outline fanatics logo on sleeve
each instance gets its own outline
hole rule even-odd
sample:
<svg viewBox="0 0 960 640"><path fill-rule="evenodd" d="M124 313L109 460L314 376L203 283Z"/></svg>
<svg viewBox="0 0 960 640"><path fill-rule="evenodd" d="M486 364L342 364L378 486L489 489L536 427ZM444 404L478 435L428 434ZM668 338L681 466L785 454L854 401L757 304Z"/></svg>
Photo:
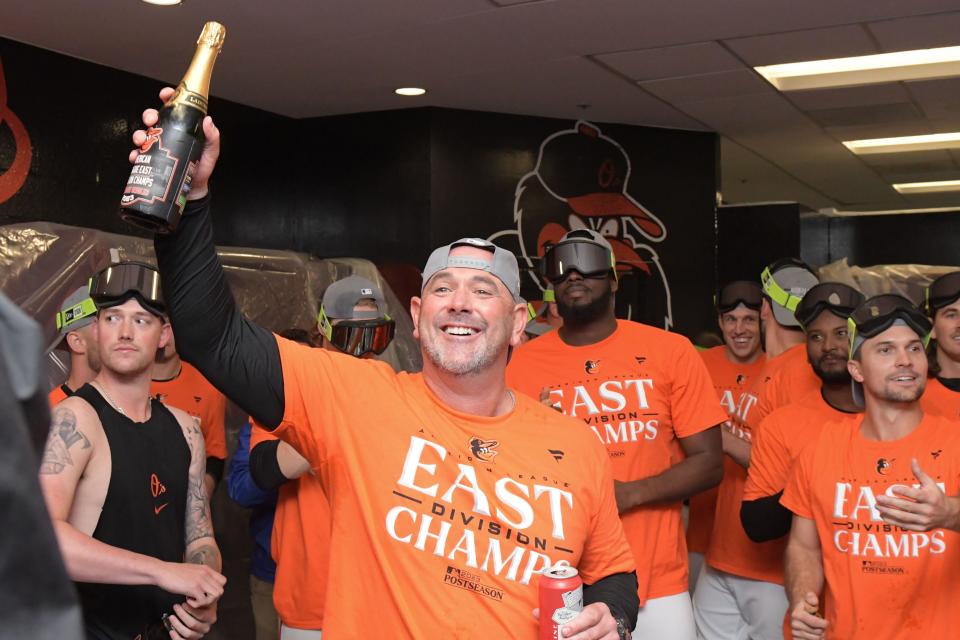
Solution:
<svg viewBox="0 0 960 640"><path fill-rule="evenodd" d="M498 452L493 449L499 446L499 442L494 440L484 440L475 436L470 439L469 443L473 456L479 460L485 462L491 462Z"/></svg>
<svg viewBox="0 0 960 640"><path fill-rule="evenodd" d="M565 455L564 451L556 449L547 449L548 453L559 463L563 459Z"/></svg>
<svg viewBox="0 0 960 640"><path fill-rule="evenodd" d="M592 374L598 372L600 367L600 360L587 360L584 365L584 369L587 374Z"/></svg>

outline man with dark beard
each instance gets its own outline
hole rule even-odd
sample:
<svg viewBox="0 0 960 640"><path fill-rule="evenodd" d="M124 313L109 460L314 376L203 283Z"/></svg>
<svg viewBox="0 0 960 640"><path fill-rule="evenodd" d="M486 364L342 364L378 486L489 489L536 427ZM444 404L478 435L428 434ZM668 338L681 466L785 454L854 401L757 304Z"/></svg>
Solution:
<svg viewBox="0 0 960 640"><path fill-rule="evenodd" d="M703 361L685 337L646 325L615 318L614 297L618 284L612 248L602 234L582 228L569 232L544 254L543 276L552 283L563 326L523 346L515 353L507 371L508 385L535 398L548 398L563 414L581 419L606 446L613 466L618 509L638 568L640 608L635 635L642 638L691 640L696 636L688 587L686 546L681 518L681 501L718 483L723 470L719 425L725 418Z"/></svg>
<svg viewBox="0 0 960 640"><path fill-rule="evenodd" d="M805 331L807 356L812 369L822 382L820 389L774 411L764 418L754 435L752 453L740 514L744 529L752 541L760 543L781 538L789 533L792 515L779 501L788 480L793 462L807 443L816 438L824 424L840 422L863 411L853 400L850 374L847 368L847 355L849 345L847 321L851 311L865 299L860 292L844 284L830 282L818 284L810 289L796 309L795 316Z"/></svg>

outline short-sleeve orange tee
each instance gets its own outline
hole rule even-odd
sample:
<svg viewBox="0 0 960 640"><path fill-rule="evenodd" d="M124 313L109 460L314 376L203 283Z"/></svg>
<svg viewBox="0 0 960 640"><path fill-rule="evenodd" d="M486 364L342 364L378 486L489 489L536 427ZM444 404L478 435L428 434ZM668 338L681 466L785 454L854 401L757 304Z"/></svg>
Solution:
<svg viewBox="0 0 960 640"><path fill-rule="evenodd" d="M806 395L795 402L777 409L764 418L759 429L754 433L750 464L743 496L743 500L753 500L774 495L784 490L789 479L792 465L805 446L818 438L822 427L827 423L841 424L845 421L858 419L859 414L843 412L829 405L820 390Z"/></svg>
<svg viewBox="0 0 960 640"><path fill-rule="evenodd" d="M721 423L727 417L720 407L705 365L690 342L682 336L638 323L620 320L615 332L605 340L589 346L573 347L565 344L555 331L527 343L515 353L506 373L509 386L533 398L539 398L541 389L548 388L556 407L590 428L583 430L606 445L616 481L631 481L657 475L685 458L678 441ZM681 517L681 502L636 508L620 516L638 567L639 596L642 604L647 600L687 591L687 554Z"/></svg>
<svg viewBox="0 0 960 640"><path fill-rule="evenodd" d="M308 473L297 479L286 482L279 489L271 541L271 554L277 565L273 596L275 608L282 622L289 626L300 629L323 629L324 611L327 596L330 546L330 507L321 483L316 475ZM261 442L277 439L274 434L261 428L254 422L251 438L251 449Z"/></svg>
<svg viewBox="0 0 960 640"><path fill-rule="evenodd" d="M740 521L740 508L747 475L746 469L725 456L724 477L719 488L714 524L705 561L713 568L735 575L752 579L782 584L783 580L782 557L783 541L754 543L747 536ZM760 398L775 398L767 392L767 386L781 370L805 367L810 369L807 359L805 345L801 344L790 348L777 356L767 359L761 371L741 396L733 421L747 438L752 438L753 431L757 429L766 415L775 408L772 400L765 401L761 407ZM794 389L798 398L813 390L805 385Z"/></svg>
<svg viewBox="0 0 960 640"><path fill-rule="evenodd" d="M712 380L722 408L730 417L735 413L742 392L763 368L765 359L762 354L753 363L745 364L733 362L726 356L726 346L717 346L700 352ZM692 497L689 501L688 523L686 537L688 551L705 554L709 545L710 534L712 530L719 487L715 487Z"/></svg>
<svg viewBox="0 0 960 640"><path fill-rule="evenodd" d="M323 628L329 637L352 637L373 631L395 638L482 637L536 638L537 624L530 611L537 605L537 572L550 565L564 562L576 567L585 583L636 568L617 513L610 467L604 450L590 430L518 393L513 410L498 417L482 417L455 411L435 397L421 374L395 373L389 365L310 348L277 337L283 371L285 414L275 433L310 460L326 492L331 511L329 582Z"/></svg>
<svg viewBox="0 0 960 640"><path fill-rule="evenodd" d="M822 430L820 438L805 448L796 462L781 502L797 516L814 520L819 535L825 580L823 611L829 625L827 635L834 639L909 640L955 637L960 620L960 579L955 568L960 564L960 534L942 529L916 533L883 523L875 507L875 496L890 492L894 485L917 485L910 466L915 457L921 468L937 482L948 496L960 491L960 424L928 414L910 435L895 441L871 441L861 434L862 417L836 428L830 424Z"/></svg>
<svg viewBox="0 0 960 640"><path fill-rule="evenodd" d="M960 392L952 390L946 386L938 379L934 377L929 377L922 399L927 403L927 409L945 417L952 419L956 419L960 418Z"/></svg>
<svg viewBox="0 0 960 640"><path fill-rule="evenodd" d="M169 406L178 408L199 419L204 438L207 457L226 459L227 454L225 432L225 421L226 399L211 383L206 380L198 370L186 362L182 362L180 373L172 379L161 381L155 380L151 382L150 394Z"/></svg>

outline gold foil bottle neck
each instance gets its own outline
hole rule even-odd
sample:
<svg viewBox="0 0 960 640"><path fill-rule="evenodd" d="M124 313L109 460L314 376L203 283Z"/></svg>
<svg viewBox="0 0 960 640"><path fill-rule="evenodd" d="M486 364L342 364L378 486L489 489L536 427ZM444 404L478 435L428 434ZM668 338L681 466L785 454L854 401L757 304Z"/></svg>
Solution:
<svg viewBox="0 0 960 640"><path fill-rule="evenodd" d="M225 27L221 24L214 21L210 21L205 24L201 33L196 44L212 47L218 50L222 48L226 33Z"/></svg>

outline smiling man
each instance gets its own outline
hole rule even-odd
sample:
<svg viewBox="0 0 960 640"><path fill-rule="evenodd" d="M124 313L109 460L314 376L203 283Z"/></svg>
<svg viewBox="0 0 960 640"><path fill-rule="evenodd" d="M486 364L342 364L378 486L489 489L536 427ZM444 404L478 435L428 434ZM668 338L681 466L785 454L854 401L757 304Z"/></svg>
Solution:
<svg viewBox="0 0 960 640"><path fill-rule="evenodd" d="M786 559L786 579L793 639L802 640L864 638L894 640L952 637L960 620L960 582L955 571L960 558L960 501L955 497L960 489L960 430L955 422L925 414L919 401L925 390L928 366L925 351L931 328L928 318L907 299L889 294L866 299L852 314L848 369L853 379L855 397L866 405L863 417L845 425L827 425L798 458L781 502L794 513Z"/></svg>
<svg viewBox="0 0 960 640"><path fill-rule="evenodd" d="M150 397L151 372L155 354L171 338L156 270L140 263L120 263L103 270L92 279L90 293L99 310L91 326L102 366L96 378L57 404L40 471L40 481L69 575L77 584L88 638L99 640L129 640L166 620L167 628L184 640L202 638L216 619L216 605L226 581L220 573L220 554L214 538L208 500L203 490L205 457L202 434L195 419Z"/></svg>
<svg viewBox="0 0 960 640"><path fill-rule="evenodd" d="M618 282L612 245L597 231L582 229L568 232L544 257L543 274L553 285L563 326L518 349L508 369L509 385L534 398L547 397L560 412L580 420L583 428L605 445L612 462L617 490L617 504L638 568L638 594L642 605L635 632L641 638L692 640L696 633L688 588L687 561L680 501L719 483L723 471L719 424L725 419L705 365L687 338L654 327L615 318L614 305Z"/></svg>
<svg viewBox="0 0 960 640"><path fill-rule="evenodd" d="M205 146L192 181L185 213L176 232L155 238L158 258L182 355L261 424L295 447L316 471L329 497L331 516L329 581L333 585L324 608L324 636L351 637L386 634L393 638L536 638L537 573L550 564L575 565L585 583L583 612L564 627L564 637L576 640L617 640L637 611L634 564L617 515L611 471L602 447L588 431L537 402L507 389L504 373L510 349L519 344L526 320L526 306L519 296L519 270L514 256L486 241L468 238L434 250L424 267L421 296L412 299L410 309L424 359L422 374L395 373L388 364L303 346L278 337L244 318L235 306L213 246L207 184L219 154L220 135L209 116L204 120ZM154 126L159 115L152 109L143 113L146 126ZM135 131L133 144L142 145L147 133Z"/></svg>
<svg viewBox="0 0 960 640"><path fill-rule="evenodd" d="M936 340L932 359L935 366L935 375L931 375L927 385L926 396L942 415L956 419L960 417L960 270L941 276L932 282L925 292L926 310L933 323L933 332L932 337Z"/></svg>

